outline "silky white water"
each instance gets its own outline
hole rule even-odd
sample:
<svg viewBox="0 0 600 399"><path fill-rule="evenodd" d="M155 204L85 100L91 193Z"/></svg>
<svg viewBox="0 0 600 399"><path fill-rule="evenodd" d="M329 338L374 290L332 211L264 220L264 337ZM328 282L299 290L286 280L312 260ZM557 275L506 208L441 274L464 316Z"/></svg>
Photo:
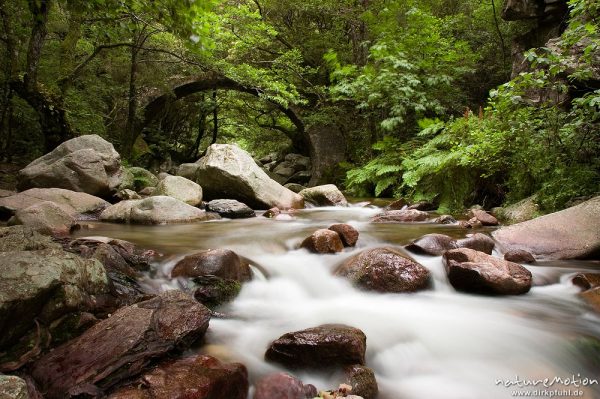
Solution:
<svg viewBox="0 0 600 399"><path fill-rule="evenodd" d="M247 366L252 381L280 367L264 362L263 357L269 343L285 333L328 323L341 323L360 328L367 336L366 365L374 369L379 385L381 399L452 399L511 398L519 388L502 386L506 382L561 377L600 378L589 348L585 345L586 337L600 337L600 318L586 307L577 296L579 289L571 284L570 277L578 271L599 266L591 262L559 262L551 265L527 266L533 272L536 285L527 295L510 297L487 297L458 293L447 282L440 257L409 255L432 271L433 289L421 292L408 294L384 294L363 292L352 287L346 280L332 276L331 272L343 259L369 247L388 245L399 246L430 232L441 232L459 237L469 232L451 227L428 224L370 224L367 219L379 210L366 208L316 208L300 212L291 220L278 221L261 218L236 221L222 221L192 225L137 227L99 224L94 226L94 234L126 239L170 254L143 283L155 290L171 289L178 284L168 279L170 270L178 259L197 250L211 248L229 248L255 262L269 277L258 274L251 282L245 284L236 300L218 310L227 317L211 319L205 347L199 349L230 361L239 361ZM302 239L318 228L325 228L336 222L348 222L359 230L360 237L356 248L334 255L315 255L296 248ZM320 389L335 388L341 381L337 375L294 373L306 383L312 383ZM582 391L584 396L560 396L571 397L600 398L598 385L579 387L556 384L544 390Z"/></svg>

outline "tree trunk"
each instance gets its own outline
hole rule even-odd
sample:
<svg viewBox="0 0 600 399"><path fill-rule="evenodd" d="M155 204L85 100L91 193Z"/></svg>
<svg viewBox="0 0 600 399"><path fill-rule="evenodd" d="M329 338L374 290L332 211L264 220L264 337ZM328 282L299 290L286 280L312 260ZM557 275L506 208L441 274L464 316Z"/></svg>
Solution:
<svg viewBox="0 0 600 399"><path fill-rule="evenodd" d="M213 132L211 141L211 145L216 143L218 134L218 113L217 94L217 90L213 90L212 96L213 104Z"/></svg>

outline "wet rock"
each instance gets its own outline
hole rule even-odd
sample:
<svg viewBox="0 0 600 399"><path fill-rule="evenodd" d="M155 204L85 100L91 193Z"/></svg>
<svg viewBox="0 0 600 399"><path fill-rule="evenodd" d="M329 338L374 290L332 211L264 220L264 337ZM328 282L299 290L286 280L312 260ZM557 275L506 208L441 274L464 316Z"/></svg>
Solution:
<svg viewBox="0 0 600 399"><path fill-rule="evenodd" d="M251 279L251 271L248 262L244 259L240 258L235 252L227 249L215 249L213 250L208 250L189 255L184 258L176 264L171 273L171 277L186 277L191 278L211 275L226 279L234 280L242 282L247 281Z"/></svg>
<svg viewBox="0 0 600 399"><path fill-rule="evenodd" d="M4 375L0 375L0 398L5 399L29 399L30 397L26 381L16 376Z"/></svg>
<svg viewBox="0 0 600 399"><path fill-rule="evenodd" d="M377 223L402 223L419 222L426 221L429 217L429 213L417 210L403 209L405 210L398 210L386 211L375 216L371 220L372 222Z"/></svg>
<svg viewBox="0 0 600 399"><path fill-rule="evenodd" d="M471 209L470 214L476 219L484 226L494 226L498 225L498 221L495 217L483 210L479 209Z"/></svg>
<svg viewBox="0 0 600 399"><path fill-rule="evenodd" d="M590 289L579 294L581 298L583 298L589 306L595 310L596 312L600 313L600 287L595 287L597 288Z"/></svg>
<svg viewBox="0 0 600 399"><path fill-rule="evenodd" d="M532 254L524 250L512 250L507 252L503 256L505 260L512 262L519 263L535 263L535 259Z"/></svg>
<svg viewBox="0 0 600 399"><path fill-rule="evenodd" d="M576 206L531 220L495 230L492 234L504 252L519 249L528 251L537 259L563 259L596 258L600 256L600 200L599 196Z"/></svg>
<svg viewBox="0 0 600 399"><path fill-rule="evenodd" d="M363 365L353 365L344 367L345 382L352 387L351 393L366 399L375 399L378 394L378 385L373 370Z"/></svg>
<svg viewBox="0 0 600 399"><path fill-rule="evenodd" d="M408 203L405 199L401 198L392 202L385 207L386 210L401 210L408 207Z"/></svg>
<svg viewBox="0 0 600 399"><path fill-rule="evenodd" d="M275 207L264 212L262 216L268 218L273 218L281 214L281 212L279 208Z"/></svg>
<svg viewBox="0 0 600 399"><path fill-rule="evenodd" d="M354 285L365 290L389 293L413 292L428 288L430 284L430 274L428 269L410 259L392 247L383 247L365 250L347 259L333 271L335 275L348 278Z"/></svg>
<svg viewBox="0 0 600 399"><path fill-rule="evenodd" d="M435 219L435 223L440 224L456 224L457 222L455 218L450 215L442 215Z"/></svg>
<svg viewBox="0 0 600 399"><path fill-rule="evenodd" d="M305 202L309 203L315 206L347 206L348 204L346 199L340 190L332 184L311 187L303 190L298 194L304 198Z"/></svg>
<svg viewBox="0 0 600 399"><path fill-rule="evenodd" d="M148 187L155 187L159 184L159 179L152 173L145 169L140 167L132 167L127 169L133 176L133 190L138 192Z"/></svg>
<svg viewBox="0 0 600 399"><path fill-rule="evenodd" d="M283 186L285 187L296 193L298 193L305 189L306 189L306 187L300 184L296 183L288 183Z"/></svg>
<svg viewBox="0 0 600 399"><path fill-rule="evenodd" d="M340 237L345 247L353 247L355 246L359 236L359 232L353 227L347 224L335 224L331 226L330 225L329 230L336 232Z"/></svg>
<svg viewBox="0 0 600 399"><path fill-rule="evenodd" d="M41 234L52 235L67 235L75 223L75 218L66 212L59 206L52 202L44 201L19 210L17 211L15 215L9 222L10 225L23 225Z"/></svg>
<svg viewBox="0 0 600 399"><path fill-rule="evenodd" d="M47 188L43 189L37 188L24 191L8 197L0 198L0 219L7 219L18 211L39 203L48 201L54 203L71 216L76 217L82 214L96 214L110 205L107 201L89 194L56 188Z"/></svg>
<svg viewBox="0 0 600 399"><path fill-rule="evenodd" d="M205 157L198 161L198 168L195 181L202 185L206 199L230 198L238 200L253 208L260 209L278 207L283 209L294 208L303 208L304 202L301 196L287 189L269 177L254 161L249 154L235 145L219 144L213 144L209 148Z"/></svg>
<svg viewBox="0 0 600 399"><path fill-rule="evenodd" d="M95 309L95 296L108 293L108 280L105 270L98 261L84 259L76 255L59 250L50 250L7 252L0 253L0 332L0 349L12 344L34 327L34 318L46 325L68 313L78 311Z"/></svg>
<svg viewBox="0 0 600 399"><path fill-rule="evenodd" d="M167 176L157 184L154 194L160 196L168 196L179 200L191 206L195 206L201 203L202 199L202 188L197 183L180 176Z"/></svg>
<svg viewBox="0 0 600 399"><path fill-rule="evenodd" d="M323 369L356 364L364 364L366 345L366 337L362 331L356 328L337 324L328 324L285 334L273 342L265 353L265 360L278 363L293 369L300 368Z"/></svg>
<svg viewBox="0 0 600 399"><path fill-rule="evenodd" d="M466 248L447 251L443 256L443 262L450 282L456 290L474 293L494 295L517 295L526 293L530 290L532 282L532 275L527 269L518 264L499 259L487 254Z"/></svg>
<svg viewBox="0 0 600 399"><path fill-rule="evenodd" d="M109 318L101 321L86 331L80 336L60 346L37 360L31 370L31 374L48 399L74 397L79 395L98 396L120 382L136 375L144 369L150 362L175 350L183 350L203 336L207 329L211 311L180 291L168 291L152 299L120 309Z"/></svg>
<svg viewBox="0 0 600 399"><path fill-rule="evenodd" d="M418 239L406 246L406 249L416 253L420 253L437 256L442 255L446 251L452 249L457 248L456 240L449 236L441 234L433 233L432 234L428 234Z"/></svg>
<svg viewBox="0 0 600 399"><path fill-rule="evenodd" d="M192 291L196 300L211 309L213 309L225 303L233 300L239 293L241 289L241 285L240 281L231 279L225 279L211 275L204 276L193 278L191 286L187 288Z"/></svg>
<svg viewBox="0 0 600 399"><path fill-rule="evenodd" d="M411 210L428 211L432 211L436 209L437 208L433 203L426 201L417 201L419 202L409 205L407 209Z"/></svg>
<svg viewBox="0 0 600 399"><path fill-rule="evenodd" d="M166 196L156 196L138 200L122 201L105 209L100 215L100 220L110 222L141 224L156 224L179 223L194 222L210 220L218 218L218 215L206 212L194 207L174 198Z"/></svg>
<svg viewBox="0 0 600 399"><path fill-rule="evenodd" d="M214 212L218 214L222 217L233 219L255 217L256 215L254 211L249 207L247 205L236 200L224 199L218 200L213 200L208 203L206 209L209 211Z"/></svg>
<svg viewBox="0 0 600 399"><path fill-rule="evenodd" d="M593 289L599 287L600 287L600 273L578 273L572 280L573 284L578 286L585 290Z"/></svg>
<svg viewBox="0 0 600 399"><path fill-rule="evenodd" d="M457 240L456 245L457 248L467 248L486 253L487 254L491 254L495 246L495 241L486 235L481 233L475 233L463 239Z"/></svg>
<svg viewBox="0 0 600 399"><path fill-rule="evenodd" d="M86 193L101 197L107 197L114 193L121 183L121 176L122 172L119 154L115 150L112 144L97 135L84 135L64 142L51 152L33 161L19 172L18 190L22 191L31 188L62 188L74 191Z"/></svg>
<svg viewBox="0 0 600 399"><path fill-rule="evenodd" d="M48 249L60 249L61 245L53 241L50 237L42 235L30 228L19 224L18 226L0 227L0 252L17 251L26 251Z"/></svg>
<svg viewBox="0 0 600 399"><path fill-rule="evenodd" d="M162 362L151 370L145 373L137 380L127 387L122 388L110 395L108 399L151 399L155 398L204 399L246 399L249 386L246 367L239 363L224 364L214 357L203 355L196 355L181 359Z"/></svg>
<svg viewBox="0 0 600 399"><path fill-rule="evenodd" d="M301 243L300 247L309 250L310 252L323 254L340 252L343 250L344 246L339 234L335 231L324 229L319 229L308 237Z"/></svg>
<svg viewBox="0 0 600 399"><path fill-rule="evenodd" d="M315 395L310 396L306 395L313 392L307 392L302 381L289 374L281 372L270 374L260 379L256 384L253 399L299 399L314 398L317 394L315 389Z"/></svg>

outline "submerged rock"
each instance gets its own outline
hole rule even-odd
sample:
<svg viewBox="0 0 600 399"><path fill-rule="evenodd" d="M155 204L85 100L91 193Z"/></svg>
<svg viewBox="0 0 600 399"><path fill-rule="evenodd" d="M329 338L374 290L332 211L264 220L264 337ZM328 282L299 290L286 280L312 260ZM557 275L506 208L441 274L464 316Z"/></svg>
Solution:
<svg viewBox="0 0 600 399"><path fill-rule="evenodd" d="M252 274L248 262L244 259L240 257L233 251L226 249L212 249L210 250L202 251L185 257L176 264L171 273L171 277L186 277L191 278L211 275L226 279L236 280L242 282L250 280Z"/></svg>
<svg viewBox="0 0 600 399"><path fill-rule="evenodd" d="M122 201L105 209L100 215L100 220L111 222L116 222L138 224L157 224L193 222L210 220L218 218L218 215L208 213L174 198L166 196L156 196L138 200Z"/></svg>
<svg viewBox="0 0 600 399"><path fill-rule="evenodd" d="M245 204L240 202L236 200L226 199L221 199L219 200L212 200L207 204L206 209L211 212L214 212L225 218L235 219L242 218L249 218L257 216L254 210L253 210Z"/></svg>
<svg viewBox="0 0 600 399"><path fill-rule="evenodd" d="M79 395L98 396L117 384L138 374L152 361L176 350L183 350L204 335L208 327L210 311L191 297L179 291L168 291L152 299L120 309L109 318L101 321L73 340L69 341L43 356L34 365L30 373L43 391L46 398L53 399L75 397Z"/></svg>
<svg viewBox="0 0 600 399"><path fill-rule="evenodd" d="M201 203L202 199L202 188L197 183L180 176L167 176L159 182L154 193L154 195L171 197L181 201L189 205L195 206Z"/></svg>
<svg viewBox="0 0 600 399"><path fill-rule="evenodd" d="M528 221L501 228L491 233L504 252L520 249L528 251L537 259L569 259L600 258L600 203L600 196L573 207Z"/></svg>
<svg viewBox="0 0 600 399"><path fill-rule="evenodd" d="M532 282L532 274L521 265L503 260L481 252L465 248L447 251L443 256L443 262L450 282L454 288L460 291L492 295L517 295L526 293L530 290Z"/></svg>
<svg viewBox="0 0 600 399"><path fill-rule="evenodd" d="M305 386L302 381L289 374L281 372L270 374L260 379L256 384L253 399L313 399L316 395L316 388L313 396L312 393L313 393L310 387Z"/></svg>
<svg viewBox="0 0 600 399"><path fill-rule="evenodd" d="M34 327L34 320L38 320L46 325L68 313L83 310L93 310L95 306L95 296L108 293L108 280L105 270L98 261L84 259L76 255L59 250L48 249L36 251L4 252L0 254L0 332L0 349L13 344Z"/></svg>
<svg viewBox="0 0 600 399"><path fill-rule="evenodd" d="M371 221L375 223L399 223L420 222L425 221L429 218L429 214L425 212L414 209L405 209L401 210L396 210L386 211L379 214L373 217Z"/></svg>
<svg viewBox="0 0 600 399"><path fill-rule="evenodd" d="M340 252L343 250L344 246L339 234L334 231L326 229L319 229L305 239L303 241L300 246L314 253L319 253L323 254Z"/></svg>
<svg viewBox="0 0 600 399"><path fill-rule="evenodd" d="M356 286L365 290L389 293L415 292L430 287L430 273L428 269L410 259L392 247L383 247L365 250L349 258L334 270L334 275L346 277Z"/></svg>
<svg viewBox="0 0 600 399"><path fill-rule="evenodd" d="M25 190L31 188L62 188L103 197L109 196L116 191L120 184L122 171L120 155L116 152L112 144L97 135L84 135L67 141L61 144L51 152L33 161L19 172L18 190Z"/></svg>
<svg viewBox="0 0 600 399"><path fill-rule="evenodd" d="M279 363L290 368L330 369L339 366L358 364L364 364L366 345L366 337L362 331L356 328L338 324L328 324L285 334L272 343L265 354L265 360Z"/></svg>
<svg viewBox="0 0 600 399"><path fill-rule="evenodd" d="M249 386L247 371L245 366L239 363L225 364L213 357L204 355L195 355L186 358L174 360L168 360L159 364L151 370L145 373L130 385L119 389L109 396L108 399L151 399L155 398L204 399L246 399Z"/></svg>
<svg viewBox="0 0 600 399"><path fill-rule="evenodd" d="M283 209L294 208L303 208L303 201L302 197L269 178L265 172L257 165L249 154L235 145L219 144L214 144L209 147L206 156L197 161L199 166L196 172L196 181L202 186L207 199L229 198L238 200L256 209L278 207Z"/></svg>
<svg viewBox="0 0 600 399"><path fill-rule="evenodd" d="M299 192L306 202L316 206L347 206L348 204L346 199L341 191L334 184L329 184L307 188Z"/></svg>
<svg viewBox="0 0 600 399"><path fill-rule="evenodd" d="M340 237L345 247L354 247L356 244L359 236L359 232L353 227L347 224L334 224L328 228L328 229L337 233Z"/></svg>

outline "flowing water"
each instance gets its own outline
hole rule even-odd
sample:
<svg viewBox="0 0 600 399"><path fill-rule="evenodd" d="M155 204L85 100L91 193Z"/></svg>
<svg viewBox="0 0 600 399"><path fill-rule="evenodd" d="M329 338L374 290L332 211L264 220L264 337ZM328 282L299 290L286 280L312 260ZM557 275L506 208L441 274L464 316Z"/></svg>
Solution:
<svg viewBox="0 0 600 399"><path fill-rule="evenodd" d="M227 316L211 320L205 346L199 349L228 361L240 361L248 367L252 381L278 368L263 361L264 353L270 342L285 333L328 323L342 323L362 329L367 337L367 365L375 370L382 399L480 399L511 398L526 390L514 384L519 381L575 377L575 381L548 383L549 389L537 384L542 396L600 398L598 383L585 386L585 379L600 379L600 346L595 338L600 338L600 318L577 297L579 289L571 284L570 277L580 271L599 270L598 262L566 261L526 266L534 275L534 287L527 295L512 297L487 297L458 293L447 282L440 257L410 255L432 272L434 284L431 290L408 294L381 294L358 291L343 279L332 276L331 271L344 259L366 248L384 245L401 246L427 233L436 232L462 237L468 232L459 228L424 223L406 224L370 224L368 219L381 210L374 208L351 207L347 208L317 208L302 210L288 220L271 220L260 217L242 220L224 220L190 225L130 226L95 223L78 235L108 236L128 240L147 248L155 249L166 255L155 265L142 284L155 291L175 288L177 283L168 279L171 267L186 254L209 248L228 248L252 260L258 267L252 282L246 283L235 301L218 310ZM356 248L334 255L317 255L296 249L301 241L315 230L339 222L349 223L359 230L360 237ZM295 375L321 389L335 388L341 381L337 376L299 373Z"/></svg>

